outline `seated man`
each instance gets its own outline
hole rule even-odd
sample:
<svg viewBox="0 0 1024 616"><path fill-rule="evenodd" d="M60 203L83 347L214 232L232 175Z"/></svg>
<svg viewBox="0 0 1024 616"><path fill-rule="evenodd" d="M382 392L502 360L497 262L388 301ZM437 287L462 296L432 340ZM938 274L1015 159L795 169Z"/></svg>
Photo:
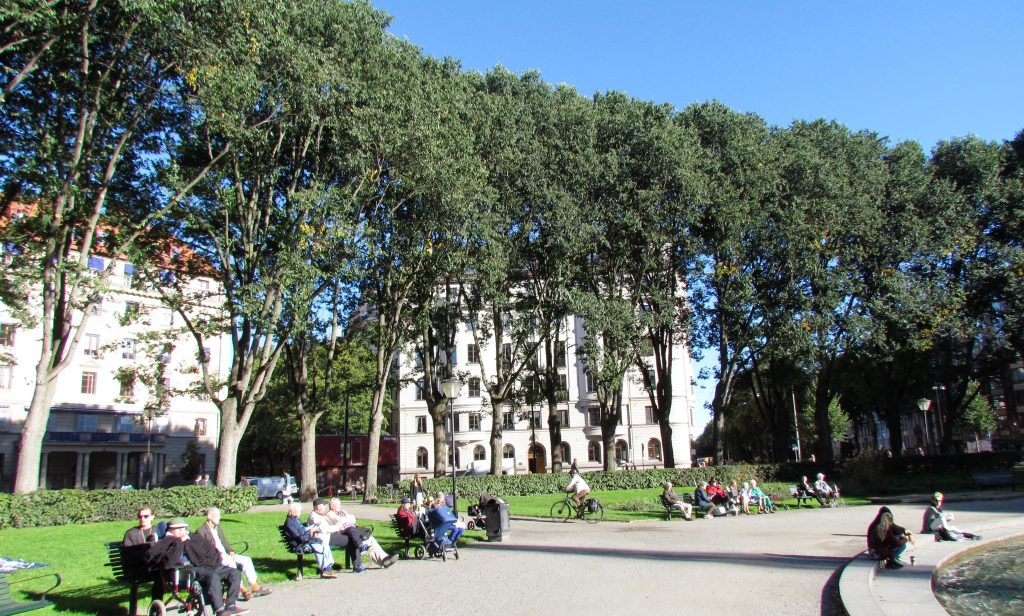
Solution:
<svg viewBox="0 0 1024 616"><path fill-rule="evenodd" d="M237 569L226 567L220 564L220 554L212 544L199 537L193 538L189 536L187 521L182 518L174 518L168 523L168 534L149 550L146 561L152 571L163 571L184 566L191 569L202 588L206 601L218 616L227 616L248 613L248 610L236 606L240 584L240 575ZM226 582L228 586L227 595L225 600L223 586Z"/></svg>
<svg viewBox="0 0 1024 616"><path fill-rule="evenodd" d="M320 578L329 579L338 577L333 572L334 559L329 545L323 542L318 535L314 535L312 531L318 530L316 526L305 527L299 518L301 511L301 503L293 503L289 505L288 514L285 523L285 531L294 548L304 544L308 544L316 557Z"/></svg>
<svg viewBox="0 0 1024 616"><path fill-rule="evenodd" d="M313 509L307 520L307 525L314 528L311 532L326 546L331 546L345 549L352 564L354 573L361 573L366 570L361 561L362 540L357 529L353 526L343 529L336 525L327 517L328 509L327 501L317 497L313 502Z"/></svg>
<svg viewBox="0 0 1024 616"><path fill-rule="evenodd" d="M821 506L825 507L827 503L831 500L832 494L832 488L827 482L824 474L818 472L814 486L815 494Z"/></svg>
<svg viewBox="0 0 1024 616"><path fill-rule="evenodd" d="M821 497L811 484L806 476L802 476L801 481L797 486L797 491L798 497L805 498L814 497L819 503L819 505L824 506L824 503Z"/></svg>
<svg viewBox="0 0 1024 616"><path fill-rule="evenodd" d="M666 504L681 511L685 520L692 520L692 512L693 506L685 502L674 493L672 482L666 482L663 487L663 491L662 498Z"/></svg>
<svg viewBox="0 0 1024 616"><path fill-rule="evenodd" d="M139 524L125 532L123 539L123 568L132 577L153 581L152 594L152 600L162 600L164 595L163 576L158 572L152 572L147 569L146 558L149 549L159 541L153 525L153 515L151 507L141 507L137 513Z"/></svg>
<svg viewBox="0 0 1024 616"><path fill-rule="evenodd" d="M396 514L396 519L401 536L408 538L423 537L423 532L421 527L417 522L417 515L412 506L412 500L408 497L401 498L401 505Z"/></svg>
<svg viewBox="0 0 1024 616"><path fill-rule="evenodd" d="M713 516L715 506L711 501L707 493L707 487L708 483L701 481L694 493L694 506L700 511L704 511L707 513L706 518L710 520Z"/></svg>
<svg viewBox="0 0 1024 616"><path fill-rule="evenodd" d="M219 508L211 507L207 512L206 516L207 522L196 531L195 535L213 544L221 556L223 566L239 569L244 575L250 586L248 590L242 587L240 591L240 599L246 601L253 597L258 597L270 594L270 589L261 587L257 580L257 576L251 557L235 553L228 542L220 525L221 515Z"/></svg>
<svg viewBox="0 0 1024 616"><path fill-rule="evenodd" d="M444 544L454 545L463 533L463 529L458 524L458 518L447 505L444 500L443 496L439 495L434 501L427 513L427 517L435 537L439 543Z"/></svg>
<svg viewBox="0 0 1024 616"><path fill-rule="evenodd" d="M570 472L571 479L564 491L573 493L573 499L577 507L577 517L582 518L584 514L583 508L585 499L590 491L589 487L579 472L571 469Z"/></svg>
<svg viewBox="0 0 1024 616"><path fill-rule="evenodd" d="M350 528L356 528L356 518L342 509L341 500L335 497L330 500L327 515L329 522L339 530L335 532L344 534ZM371 535L362 541L361 551L366 551L372 560L383 568L388 568L398 560L398 554L389 555L380 545L376 538Z"/></svg>

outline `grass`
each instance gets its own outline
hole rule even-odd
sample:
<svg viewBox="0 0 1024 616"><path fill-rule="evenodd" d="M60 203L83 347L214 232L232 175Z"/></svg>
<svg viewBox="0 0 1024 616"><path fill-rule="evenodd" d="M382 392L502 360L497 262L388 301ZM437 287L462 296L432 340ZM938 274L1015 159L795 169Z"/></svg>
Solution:
<svg viewBox="0 0 1024 616"><path fill-rule="evenodd" d="M128 588L114 581L106 564L105 542L120 540L131 523L126 521L39 528L5 529L0 535L0 556L49 563L51 568L20 571L11 576L13 596L20 601L34 600L52 584L52 578L39 577L46 571L58 572L64 579L62 586L49 596L56 606L37 612L77 615L126 614L128 599ZM296 558L282 547L277 528L284 520L283 512L260 512L225 516L221 522L229 539L236 542L247 541L250 546L246 554L253 558L262 583L274 585L293 578ZM664 511L658 500L660 489L597 491L593 493L606 507L606 520L626 521L647 520L664 520ZM563 497L557 493L508 498L510 513L517 516L548 517L551 505ZM386 551L393 552L402 545L387 523L374 521L375 536ZM788 493L788 483L762 486L766 493ZM465 536L470 542L485 538L484 531L469 531ZM190 518L190 526L194 529L205 521L200 518ZM849 505L867 503L864 499L846 498ZM146 591L141 591L140 604L146 603ZM388 509L396 509L398 504L383 504ZM314 568L307 564L307 575ZM786 498L792 508L796 502Z"/></svg>

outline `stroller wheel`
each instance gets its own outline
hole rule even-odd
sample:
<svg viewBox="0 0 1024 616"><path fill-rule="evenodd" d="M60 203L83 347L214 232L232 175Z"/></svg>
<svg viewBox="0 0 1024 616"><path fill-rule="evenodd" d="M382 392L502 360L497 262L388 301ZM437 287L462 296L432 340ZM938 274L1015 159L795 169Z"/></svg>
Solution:
<svg viewBox="0 0 1024 616"><path fill-rule="evenodd" d="M453 555L455 560L459 560L459 553L457 548L453 548Z"/></svg>
<svg viewBox="0 0 1024 616"><path fill-rule="evenodd" d="M476 526L475 521L473 520L468 520L466 526L468 531L469 530L475 530Z"/></svg>
<svg viewBox="0 0 1024 616"><path fill-rule="evenodd" d="M150 605L147 612L148 616L166 616L166 607L162 600L153 600Z"/></svg>
<svg viewBox="0 0 1024 616"><path fill-rule="evenodd" d="M417 545L414 549L414 554L415 558L419 559L423 559L426 554L425 548L421 545Z"/></svg>

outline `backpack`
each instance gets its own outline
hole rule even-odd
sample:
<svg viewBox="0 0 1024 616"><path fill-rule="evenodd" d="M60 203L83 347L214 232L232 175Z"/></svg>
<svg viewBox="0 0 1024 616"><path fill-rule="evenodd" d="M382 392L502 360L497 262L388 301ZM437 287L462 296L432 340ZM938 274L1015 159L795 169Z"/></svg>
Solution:
<svg viewBox="0 0 1024 616"><path fill-rule="evenodd" d="M597 513L599 509L599 502L597 498L593 498L588 500L587 506L590 513Z"/></svg>

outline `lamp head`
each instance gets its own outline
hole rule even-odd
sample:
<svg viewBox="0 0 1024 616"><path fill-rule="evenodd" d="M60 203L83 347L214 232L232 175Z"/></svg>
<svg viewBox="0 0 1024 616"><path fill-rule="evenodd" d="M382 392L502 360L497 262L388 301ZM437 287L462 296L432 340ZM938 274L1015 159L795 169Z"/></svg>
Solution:
<svg viewBox="0 0 1024 616"><path fill-rule="evenodd" d="M931 400L924 398L920 398L917 402L918 409L924 412L928 411L931 405Z"/></svg>
<svg viewBox="0 0 1024 616"><path fill-rule="evenodd" d="M441 382L440 385L442 392L446 398L451 399L457 398L459 396L461 389L464 384L462 380L452 377Z"/></svg>

